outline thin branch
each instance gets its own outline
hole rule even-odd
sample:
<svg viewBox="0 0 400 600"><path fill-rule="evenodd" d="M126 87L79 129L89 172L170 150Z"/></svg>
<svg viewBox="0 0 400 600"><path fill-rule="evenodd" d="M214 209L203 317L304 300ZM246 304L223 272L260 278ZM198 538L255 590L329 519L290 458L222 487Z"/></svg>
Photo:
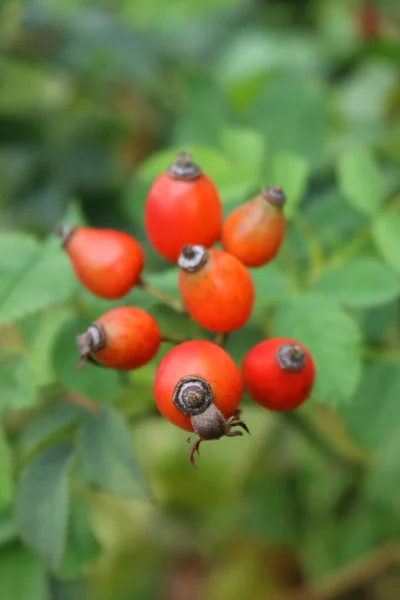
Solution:
<svg viewBox="0 0 400 600"><path fill-rule="evenodd" d="M390 568L398 564L400 556L400 549L398 545L393 542L389 542L384 545L362 557L324 580L318 583L313 584L300 590L284 595L280 600L335 600L344 594L369 583L378 576Z"/></svg>
<svg viewBox="0 0 400 600"><path fill-rule="evenodd" d="M97 404L86 398L85 398L79 394L69 392L71 393L66 394L65 399L69 402L93 414L97 414L100 408Z"/></svg>
<svg viewBox="0 0 400 600"><path fill-rule="evenodd" d="M214 336L213 340L215 344L219 345L223 348L226 346L228 339L229 334L225 333L218 333Z"/></svg>
<svg viewBox="0 0 400 600"><path fill-rule="evenodd" d="M182 314L185 312L183 305L180 301L169 294L147 282L142 279L140 279L138 284L141 289L146 292L154 298L173 309L175 311Z"/></svg>
<svg viewBox="0 0 400 600"><path fill-rule="evenodd" d="M163 334L161 337L161 341L167 343L175 345L178 345L186 341L190 341L190 337L186 337L186 338L182 337L172 334Z"/></svg>

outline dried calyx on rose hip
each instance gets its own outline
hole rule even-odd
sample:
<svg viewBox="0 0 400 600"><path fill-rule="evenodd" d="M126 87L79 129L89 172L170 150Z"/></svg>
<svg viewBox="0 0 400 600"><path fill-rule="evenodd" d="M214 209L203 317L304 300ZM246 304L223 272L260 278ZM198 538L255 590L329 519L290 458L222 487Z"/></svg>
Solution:
<svg viewBox="0 0 400 600"><path fill-rule="evenodd" d="M175 162L156 178L151 187L147 196L144 209L145 229L149 241L156 251L168 261L176 262L183 244L196 243L201 244L207 247L212 246L219 238L222 225L222 207L217 188L208 176L203 173L198 165L193 162L191 155L186 152L181 152L176 158Z"/></svg>
<svg viewBox="0 0 400 600"><path fill-rule="evenodd" d="M287 338L271 338L256 345L247 353L243 361L242 370L244 385L251 399L267 409L282 412L293 410L302 404L309 396L313 388L315 376L315 365L311 354L307 348L298 341Z"/></svg>
<svg viewBox="0 0 400 600"><path fill-rule="evenodd" d="M218 439L223 436L233 437L241 432L231 432L232 427L240 426L247 431L247 427L239 418L240 411L238 409L243 390L242 378L239 369L226 351L215 343L204 340L192 340L180 344L168 352L158 365L154 381L154 397L157 407L163 416L176 426L199 435L199 439L194 445L190 454L190 462L195 466L193 457L202 440Z"/></svg>
<svg viewBox="0 0 400 600"><path fill-rule="evenodd" d="M236 411L234 415L227 419L222 414L216 406L214 402L214 397L211 386L205 379L192 375L181 378L178 382L173 393L173 402L177 409L190 419L194 431L199 437L192 447L189 458L193 467L196 468L194 457L195 452L199 453L199 447L202 441L207 440L217 440L224 436L231 437L241 436L244 434L239 431L232 431L232 427L242 427L248 434L249 431L245 423L239 419L240 411ZM189 442L192 436L188 437Z"/></svg>
<svg viewBox="0 0 400 600"><path fill-rule="evenodd" d="M70 260L73 269L77 278L84 287L97 296L106 299L118 299L127 294L139 281L140 275L144 266L144 254L140 245L133 237L126 233L118 230L86 227L62 227L57 229L55 233L61 238L63 246Z"/></svg>
<svg viewBox="0 0 400 600"><path fill-rule="evenodd" d="M155 355L158 350L161 340L161 334L157 323L153 317L143 310L135 307L118 307L104 314L83 333L77 336L77 344L81 359L81 367L88 361L106 367L122 370L129 370L137 368L149 362Z"/></svg>
<svg viewBox="0 0 400 600"><path fill-rule="evenodd" d="M229 333L242 327L250 317L254 303L254 286L248 270L238 259L224 251L215 249L207 249L203 246L197 245L185 245L182 250L177 263L180 268L178 281L179 291L185 308L194 321L206 329L218 333Z"/></svg>
<svg viewBox="0 0 400 600"><path fill-rule="evenodd" d="M224 249L236 257L244 264L249 267L259 267L268 263L276 256L284 239L285 227L285 218L283 210L286 199L281 186L265 188L256 196L238 207L228 216L223 225L221 237L221 243Z"/></svg>

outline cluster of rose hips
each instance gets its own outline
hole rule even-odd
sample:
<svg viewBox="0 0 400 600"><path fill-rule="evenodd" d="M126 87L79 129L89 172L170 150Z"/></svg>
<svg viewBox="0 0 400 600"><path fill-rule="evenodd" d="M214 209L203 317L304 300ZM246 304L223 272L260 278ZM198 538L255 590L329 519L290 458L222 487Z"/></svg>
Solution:
<svg viewBox="0 0 400 600"><path fill-rule="evenodd" d="M221 337L241 328L250 317L254 302L254 287L248 267L259 267L266 264L276 256L284 237L285 223L283 208L285 197L281 187L270 187L237 208L223 221L221 202L216 187L186 153L181 153L170 167L155 179L149 191L144 208L145 230L151 245L165 259L178 265L177 283L184 311L203 328ZM252 400L267 409L275 411L288 411L297 407L309 396L314 380L314 362L309 352L299 341L283 338L266 339L250 349L245 357L240 371L230 356L216 341L198 340L182 341L166 354L158 365L154 383L154 400L161 414L175 425L200 436L190 451L190 461L195 466L194 455L202 441L243 435L235 427L249 431L240 417L239 405L244 388ZM84 287L101 298L114 299L123 297L135 286L148 287L141 276L145 261L142 248L134 238L122 231L84 227L64 227L58 231L77 278ZM89 361L100 366L122 370L136 369L150 361L156 354L163 338L156 320L141 308L125 306L110 310L97 319L77 340L82 363ZM219 239L224 250L211 248Z"/></svg>

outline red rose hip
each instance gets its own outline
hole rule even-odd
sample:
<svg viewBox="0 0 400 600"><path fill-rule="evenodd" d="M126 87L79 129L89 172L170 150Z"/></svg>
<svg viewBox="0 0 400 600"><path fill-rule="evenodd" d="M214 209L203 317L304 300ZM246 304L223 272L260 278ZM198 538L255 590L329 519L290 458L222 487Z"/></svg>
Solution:
<svg viewBox="0 0 400 600"><path fill-rule="evenodd" d="M157 323L154 318L142 309L131 307L118 307L105 313L90 326L85 333L77 336L77 344L83 363L91 359L103 366L123 370L135 369L147 363L155 356L161 341L161 334Z"/></svg>
<svg viewBox="0 0 400 600"><path fill-rule="evenodd" d="M76 276L82 285L96 296L106 299L118 299L127 294L138 281L144 265L144 253L138 242L131 236L121 231L109 229L82 227L72 227L70 228L60 228L56 233L62 238L64 247Z"/></svg>
<svg viewBox="0 0 400 600"><path fill-rule="evenodd" d="M186 244L201 244L207 247L211 246L219 239L222 223L222 207L218 192L210 178L206 176L192 160L190 155L184 152L178 155L175 162L153 182L145 202L144 214L145 230L151 244L157 252L167 260L176 263L182 247Z"/></svg>
<svg viewBox="0 0 400 600"><path fill-rule="evenodd" d="M244 325L251 315L254 303L254 286L248 270L237 258L223 251L215 249L208 249L199 245L188 245L183 247L178 263L180 268L178 281L179 291L184 305L188 313L199 325L213 332L228 333L238 329Z"/></svg>
<svg viewBox="0 0 400 600"><path fill-rule="evenodd" d="M284 238L285 228L285 219L283 211L283 206L286 200L281 187L263 189L259 195L238 207L228 216L223 225L221 237L221 243L224 249L249 267L259 267L268 263L276 256Z"/></svg>
<svg viewBox="0 0 400 600"><path fill-rule="evenodd" d="M275 411L283 412L295 409L305 401L311 392L315 377L315 367L313 359L307 348L297 341L287 338L272 338L259 343L248 352L243 361L242 371L244 386L251 399L265 408Z"/></svg>
<svg viewBox="0 0 400 600"><path fill-rule="evenodd" d="M223 436L233 437L242 434L237 431L231 431L231 427L240 426L247 430L245 424L238 419L238 408L242 395L242 383L240 371L226 351L212 342L201 340L183 342L171 350L161 361L156 372L154 384L154 397L157 406L162 415L175 425L187 431L193 431L199 435L199 439L194 445L190 454L191 463L195 466L193 456L202 440L218 439Z"/></svg>

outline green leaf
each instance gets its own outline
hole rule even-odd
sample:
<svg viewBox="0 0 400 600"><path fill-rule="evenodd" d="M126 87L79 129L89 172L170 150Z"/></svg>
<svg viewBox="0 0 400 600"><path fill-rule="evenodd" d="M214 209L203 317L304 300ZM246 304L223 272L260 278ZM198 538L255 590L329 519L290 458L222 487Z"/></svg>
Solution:
<svg viewBox="0 0 400 600"><path fill-rule="evenodd" d="M228 157L239 166L248 166L254 175L255 180L259 179L261 175L261 167L264 154L264 142L262 137L257 131L243 128L226 128L220 132L220 138L221 144Z"/></svg>
<svg viewBox="0 0 400 600"><path fill-rule="evenodd" d="M181 73L180 82L181 93L185 100L179 111L179 118L174 120L170 137L174 146L180 145L185 147L187 143L207 145L215 143L221 126L226 121L227 111L225 95L218 82L211 79L208 71L193 70L189 72ZM209 111L212 105L213 110Z"/></svg>
<svg viewBox="0 0 400 600"><path fill-rule="evenodd" d="M359 445L368 449L374 449L384 444L390 435L399 428L400 408L399 404L400 390L400 374L397 364L380 363L368 365L365 369L361 383L353 401L344 414L348 430L351 436Z"/></svg>
<svg viewBox="0 0 400 600"><path fill-rule="evenodd" d="M347 151L341 157L338 163L337 172L340 188L350 204L355 208L368 215L374 214L379 208L383 199L383 195L381 175L378 166L374 157L370 150L362 147L358 147Z"/></svg>
<svg viewBox="0 0 400 600"><path fill-rule="evenodd" d="M169 307L161 303L152 306L148 311L156 320L163 334L168 337L168 335L179 335L182 339L189 338L195 339L207 337L204 330L186 314L178 313ZM160 361L160 354L158 351L152 362L156 364Z"/></svg>
<svg viewBox="0 0 400 600"><path fill-rule="evenodd" d="M168 268L158 272L150 272L146 274L145 280L152 285L165 292L177 299L180 299L178 288L178 271L176 267L172 268Z"/></svg>
<svg viewBox="0 0 400 600"><path fill-rule="evenodd" d="M392 328L394 322L396 322L400 315L400 309L397 299L390 303L364 311L359 315L360 319L359 320L365 342L374 344L375 343L381 344L383 336L386 336Z"/></svg>
<svg viewBox="0 0 400 600"><path fill-rule="evenodd" d="M75 286L75 279L67 257L59 246L45 244L41 245L34 239L24 235L10 234L3 234L0 241L0 323L11 322L57 303L64 301L70 297Z"/></svg>
<svg viewBox="0 0 400 600"><path fill-rule="evenodd" d="M397 212L385 212L377 218L373 225L373 238L378 249L382 256L391 267L400 272L400 214Z"/></svg>
<svg viewBox="0 0 400 600"><path fill-rule="evenodd" d="M302 73L279 74L267 83L250 108L246 116L254 127L262 134L268 147L273 154L280 151L287 152L302 156L312 164L316 163L321 160L325 146L325 137L327 125L327 113L325 92L322 86L312 78Z"/></svg>
<svg viewBox="0 0 400 600"><path fill-rule="evenodd" d="M76 405L64 403L51 407L44 411L39 413L37 417L31 420L23 430L19 440L19 448L23 454L28 454L39 447L43 443L63 429L81 421L86 413L85 410Z"/></svg>
<svg viewBox="0 0 400 600"><path fill-rule="evenodd" d="M286 152L279 152L274 156L272 164L272 180L270 185L282 186L287 199L284 209L285 215L289 217L293 215L299 202L305 193L310 173L310 166L308 162L300 156Z"/></svg>
<svg viewBox="0 0 400 600"><path fill-rule="evenodd" d="M0 515L0 546L8 544L18 538L18 529L14 513L14 507L11 508L1 514Z"/></svg>
<svg viewBox="0 0 400 600"><path fill-rule="evenodd" d="M266 308L286 298L291 293L291 286L283 271L279 267L275 261L261 268L253 269L251 274L255 289L255 303L253 313L253 317L260 313L264 314Z"/></svg>
<svg viewBox="0 0 400 600"><path fill-rule="evenodd" d="M22 475L17 495L16 513L21 535L28 545L52 567L56 569L60 565L65 549L69 505L68 472L73 456L73 447L67 444L60 443L46 448L28 464Z"/></svg>
<svg viewBox="0 0 400 600"><path fill-rule="evenodd" d="M397 516L398 512L398 491L400 483L400 474L398 466L398 459L400 448L400 427L394 428L392 423L390 432L388 431L384 434L385 438L380 440L379 444L374 453L374 459L372 468L367 481L369 493L377 503L387 505ZM390 533L393 534L393 521L390 524ZM396 524L398 529L398 520L396 517Z"/></svg>
<svg viewBox="0 0 400 600"><path fill-rule="evenodd" d="M37 255L40 248L40 244L35 238L23 233L2 233L0 240L0 298L4 297L15 279L19 273L23 272L32 257Z"/></svg>
<svg viewBox="0 0 400 600"><path fill-rule="evenodd" d="M0 597L4 600L43 600L48 597L47 584L47 576L45 566L41 560L20 544L16 543L5 547L0 552Z"/></svg>
<svg viewBox="0 0 400 600"><path fill-rule="evenodd" d="M145 479L133 456L130 431L122 416L110 407L102 407L98 415L87 417L81 429L80 446L84 469L90 482L96 484L109 493L124 497L140 497L148 498L149 490Z"/></svg>
<svg viewBox="0 0 400 600"><path fill-rule="evenodd" d="M0 429L0 511L3 511L10 503L13 497L14 488L12 468L10 449L9 448L3 432Z"/></svg>
<svg viewBox="0 0 400 600"><path fill-rule="evenodd" d="M304 207L304 215L309 225L315 233L323 246L332 251L335 250L351 237L355 236L358 232L366 223L366 218L352 207L334 187L313 196L313 201Z"/></svg>
<svg viewBox="0 0 400 600"><path fill-rule="evenodd" d="M76 367L80 360L76 344L76 336L85 331L90 324L85 318L77 318L68 322L59 333L55 342L53 354L53 368L58 379L67 389L81 394L85 397L94 401L101 402L106 402L114 400L117 394L119 386L118 374L114 370L98 367L88 363L81 369L77 370Z"/></svg>
<svg viewBox="0 0 400 600"><path fill-rule="evenodd" d="M372 136L377 133L376 127L384 124L387 112L387 101L396 86L397 76L396 65L382 58L372 58L367 61L360 61L355 67L350 76L345 78L338 84L335 94L337 98L341 114L352 128L360 128L361 132ZM369 102L364 102L367 97Z"/></svg>
<svg viewBox="0 0 400 600"><path fill-rule="evenodd" d="M316 367L316 379L313 395L319 400L334 406L347 403L355 391L359 382L361 373L361 362L359 352L359 332L353 320L331 299L311 295L297 296L280 306L275 316L274 331L275 335L291 338L303 343L312 353Z"/></svg>
<svg viewBox="0 0 400 600"><path fill-rule="evenodd" d="M396 298L400 292L400 277L391 269L376 259L366 257L353 260L338 268L326 271L319 280L314 283L313 288L316 292L321 292L338 301L352 308L366 308L385 304Z"/></svg>
<svg viewBox="0 0 400 600"><path fill-rule="evenodd" d="M52 359L51 354L55 339L60 330L71 317L71 312L62 307L58 307L43 312L39 315L30 315L22 319L18 323L18 330L21 334L28 347L27 358L36 387L43 387L54 382L55 376L52 366Z"/></svg>
<svg viewBox="0 0 400 600"><path fill-rule="evenodd" d="M89 512L84 500L77 492L72 492L70 498L70 510L67 535L66 551L60 568L58 572L62 578L77 578L82 577L85 573L87 566L97 558L101 550L101 546L92 531L89 518L90 518Z"/></svg>
<svg viewBox="0 0 400 600"><path fill-rule="evenodd" d="M27 356L9 356L0 366L0 411L10 407L15 410L32 407L37 401L37 393L35 387L34 377Z"/></svg>

